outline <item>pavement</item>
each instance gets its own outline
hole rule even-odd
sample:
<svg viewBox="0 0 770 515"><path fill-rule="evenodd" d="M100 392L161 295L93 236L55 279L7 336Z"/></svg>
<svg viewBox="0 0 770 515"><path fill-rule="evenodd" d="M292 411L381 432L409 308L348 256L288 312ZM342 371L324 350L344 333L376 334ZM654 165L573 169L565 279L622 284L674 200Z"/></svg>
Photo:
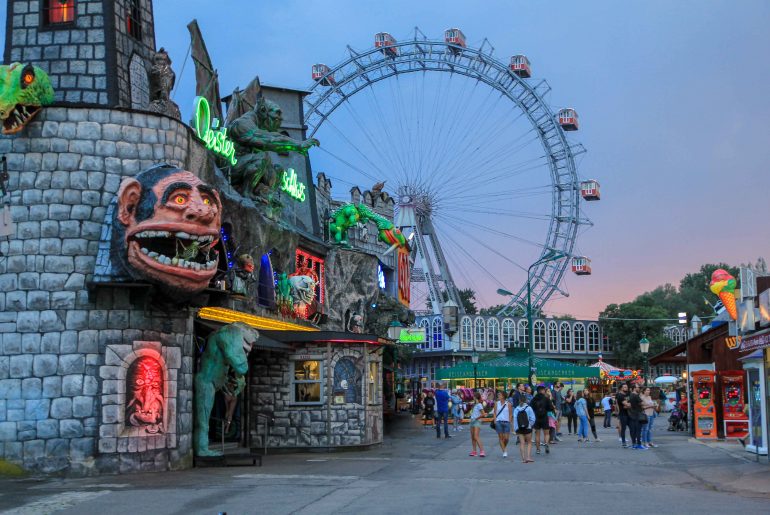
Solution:
<svg viewBox="0 0 770 515"><path fill-rule="evenodd" d="M437 439L432 428L423 429L410 414L400 415L386 432L384 445L366 451L267 455L263 467L215 468L77 479L26 478L0 480L0 511L12 514L182 514L326 514L445 513L496 513L523 509L531 513L595 513L599 510L656 513L718 513L728 511L750 514L770 512L770 468L765 456L759 464L719 447L720 442L699 443L680 433L653 431L660 448L644 451L621 449L614 429L599 429L603 442L578 445L574 436L554 446L550 455L534 455L535 464L521 464L517 449L509 447L509 457L502 459L495 434L487 427L481 428L488 458L469 458L470 445L467 426L452 439Z"/></svg>

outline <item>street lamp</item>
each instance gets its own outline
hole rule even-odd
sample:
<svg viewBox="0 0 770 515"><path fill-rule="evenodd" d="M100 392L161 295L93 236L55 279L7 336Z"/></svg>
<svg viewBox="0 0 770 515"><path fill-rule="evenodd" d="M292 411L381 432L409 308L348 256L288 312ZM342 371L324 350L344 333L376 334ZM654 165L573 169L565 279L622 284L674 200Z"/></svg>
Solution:
<svg viewBox="0 0 770 515"><path fill-rule="evenodd" d="M403 327L399 320L394 316L387 329L388 339L395 341L399 341L401 331Z"/></svg>
<svg viewBox="0 0 770 515"><path fill-rule="evenodd" d="M471 355L471 360L473 364L474 374L474 379L473 388L476 389L477 387L477 367L479 359L479 355L475 350Z"/></svg>
<svg viewBox="0 0 770 515"><path fill-rule="evenodd" d="M536 368L534 364L534 335L531 299L531 273L533 268L542 264L557 260L568 256L568 254L552 249L548 249L548 251L535 262L529 266L527 274L527 308L526 312L528 325L529 344L528 347L528 361L529 369L528 382L534 389L533 379L536 372ZM513 293L503 289L498 289L497 293L503 295L513 295Z"/></svg>
<svg viewBox="0 0 770 515"><path fill-rule="evenodd" d="M644 384L647 385L649 376L648 354L650 343L646 337L646 333L643 333L643 335L639 342L641 352L643 356L644 360L644 365L645 377Z"/></svg>

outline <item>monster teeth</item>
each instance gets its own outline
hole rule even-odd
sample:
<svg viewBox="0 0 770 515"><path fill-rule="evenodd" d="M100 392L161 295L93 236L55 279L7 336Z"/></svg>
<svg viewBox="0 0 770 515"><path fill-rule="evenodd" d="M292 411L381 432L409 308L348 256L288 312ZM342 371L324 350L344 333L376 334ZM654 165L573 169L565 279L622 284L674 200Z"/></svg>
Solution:
<svg viewBox="0 0 770 515"><path fill-rule="evenodd" d="M146 255L150 253L149 252L148 249L144 248L141 248L141 252Z"/></svg>

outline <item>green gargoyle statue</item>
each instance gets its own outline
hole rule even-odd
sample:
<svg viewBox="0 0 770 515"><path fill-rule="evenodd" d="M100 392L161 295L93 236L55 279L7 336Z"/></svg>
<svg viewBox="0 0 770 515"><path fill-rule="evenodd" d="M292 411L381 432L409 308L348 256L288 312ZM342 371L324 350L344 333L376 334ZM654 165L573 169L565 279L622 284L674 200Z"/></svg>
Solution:
<svg viewBox="0 0 770 515"><path fill-rule="evenodd" d="M2 134L10 135L21 131L33 118L43 106L51 104L54 99L54 92L47 74L40 68L29 64L25 65L17 62L7 65L0 65L0 120L2 124Z"/></svg>

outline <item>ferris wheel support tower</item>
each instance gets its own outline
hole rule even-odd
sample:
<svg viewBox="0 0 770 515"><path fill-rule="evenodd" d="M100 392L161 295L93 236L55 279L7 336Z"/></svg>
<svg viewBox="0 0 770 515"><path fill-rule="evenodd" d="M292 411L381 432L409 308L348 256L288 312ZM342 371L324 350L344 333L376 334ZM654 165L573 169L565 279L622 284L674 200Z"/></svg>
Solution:
<svg viewBox="0 0 770 515"><path fill-rule="evenodd" d="M433 207L430 193L415 191L415 187L405 186L400 186L396 209L397 211L395 223L402 231L412 230L411 240L416 250L415 265L412 270L411 282L423 282L427 284L429 301L434 314L441 315L444 304L449 299L459 307L460 312L464 313L458 290L451 275L445 256L431 219Z"/></svg>

